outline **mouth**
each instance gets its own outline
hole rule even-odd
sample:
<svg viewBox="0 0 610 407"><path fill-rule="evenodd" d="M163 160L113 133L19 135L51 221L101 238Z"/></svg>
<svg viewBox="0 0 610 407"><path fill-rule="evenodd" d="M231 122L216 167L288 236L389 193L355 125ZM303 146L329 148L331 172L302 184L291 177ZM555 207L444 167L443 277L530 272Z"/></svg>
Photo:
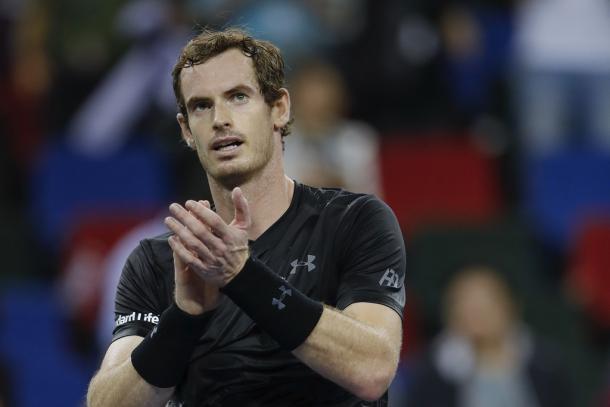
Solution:
<svg viewBox="0 0 610 407"><path fill-rule="evenodd" d="M212 150L222 152L226 152L234 150L244 143L239 137L232 136L225 137L219 138L214 141L211 146Z"/></svg>

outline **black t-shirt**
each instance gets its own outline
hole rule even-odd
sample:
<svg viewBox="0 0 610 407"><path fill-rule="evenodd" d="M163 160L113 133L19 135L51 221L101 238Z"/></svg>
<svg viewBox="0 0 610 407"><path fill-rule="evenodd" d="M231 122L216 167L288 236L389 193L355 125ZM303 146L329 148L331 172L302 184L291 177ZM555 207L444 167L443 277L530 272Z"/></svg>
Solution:
<svg viewBox="0 0 610 407"><path fill-rule="evenodd" d="M406 265L403 239L396 219L389 207L374 196L350 193L342 190L312 188L295 182L295 191L289 209L255 241L250 242L251 253L307 296L341 310L355 302L369 302L388 306L402 316L405 298L403 283ZM364 402L312 370L287 351L281 350L276 342L227 297L223 296L193 354L185 377L177 387L175 397L177 405L193 406L387 406L387 394L377 402ZM130 335L146 336L158 321L160 315L173 301L174 277L172 252L167 241L169 233L155 238L143 240L127 260L117 290L113 340Z"/></svg>

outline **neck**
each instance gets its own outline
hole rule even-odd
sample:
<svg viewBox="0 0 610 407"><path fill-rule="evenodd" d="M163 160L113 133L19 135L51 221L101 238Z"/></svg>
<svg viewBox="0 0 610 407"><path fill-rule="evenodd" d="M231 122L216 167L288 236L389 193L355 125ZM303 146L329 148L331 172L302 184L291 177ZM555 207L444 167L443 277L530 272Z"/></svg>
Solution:
<svg viewBox="0 0 610 407"><path fill-rule="evenodd" d="M502 370L507 369L514 365L515 361L515 352L514 345L509 337L504 337L502 338L495 338L491 340L482 341L475 343L475 351L477 355L479 366L484 367L498 369Z"/></svg>
<svg viewBox="0 0 610 407"><path fill-rule="evenodd" d="M252 223L248 231L249 240L255 240L283 215L290 205L294 191L294 182L284 174L282 161L272 160L261 172L239 185L247 200ZM232 188L224 186L216 180L209 178L210 189L217 212L226 223L230 223L234 217L234 208L231 196Z"/></svg>

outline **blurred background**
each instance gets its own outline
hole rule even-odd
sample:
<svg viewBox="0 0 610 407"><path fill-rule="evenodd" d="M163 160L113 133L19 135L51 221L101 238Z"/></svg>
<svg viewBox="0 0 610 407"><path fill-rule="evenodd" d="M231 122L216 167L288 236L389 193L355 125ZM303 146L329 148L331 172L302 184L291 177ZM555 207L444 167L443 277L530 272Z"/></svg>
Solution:
<svg viewBox="0 0 610 407"><path fill-rule="evenodd" d="M201 27L221 28L236 24L278 45L286 56L288 83L293 98L294 132L285 140L287 173L301 182L378 194L394 209L403 230L408 254L403 349L399 371L390 391L390 406L610 406L610 3L606 0L96 0L2 0L0 7L0 401L0 406L83 406L86 387L111 337L114 288L125 258L141 238L165 231L161 221L169 202L209 197L204 175L194 154L180 140L170 74L180 48Z"/></svg>

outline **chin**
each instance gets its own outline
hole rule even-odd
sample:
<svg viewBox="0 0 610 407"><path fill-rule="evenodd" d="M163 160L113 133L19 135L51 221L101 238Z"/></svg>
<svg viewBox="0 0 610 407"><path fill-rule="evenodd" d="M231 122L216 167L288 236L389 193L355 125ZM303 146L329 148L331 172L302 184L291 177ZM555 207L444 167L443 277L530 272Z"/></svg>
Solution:
<svg viewBox="0 0 610 407"><path fill-rule="evenodd" d="M269 164L271 157L264 155L252 157L237 157L230 160L219 161L207 166L203 165L208 177L212 179L217 183L228 189L232 189L236 186L242 185L247 182L263 170Z"/></svg>
<svg viewBox="0 0 610 407"><path fill-rule="evenodd" d="M231 190L236 187L244 184L252 177L247 174L236 173L234 174L229 174L224 176L220 178L216 178L217 182L224 186L227 189Z"/></svg>
<svg viewBox="0 0 610 407"><path fill-rule="evenodd" d="M218 183L228 189L232 189L237 186L242 185L252 178L254 171L248 168L244 168L244 166L236 165L227 165L222 168L216 168L215 171L206 171L209 177L213 178Z"/></svg>

